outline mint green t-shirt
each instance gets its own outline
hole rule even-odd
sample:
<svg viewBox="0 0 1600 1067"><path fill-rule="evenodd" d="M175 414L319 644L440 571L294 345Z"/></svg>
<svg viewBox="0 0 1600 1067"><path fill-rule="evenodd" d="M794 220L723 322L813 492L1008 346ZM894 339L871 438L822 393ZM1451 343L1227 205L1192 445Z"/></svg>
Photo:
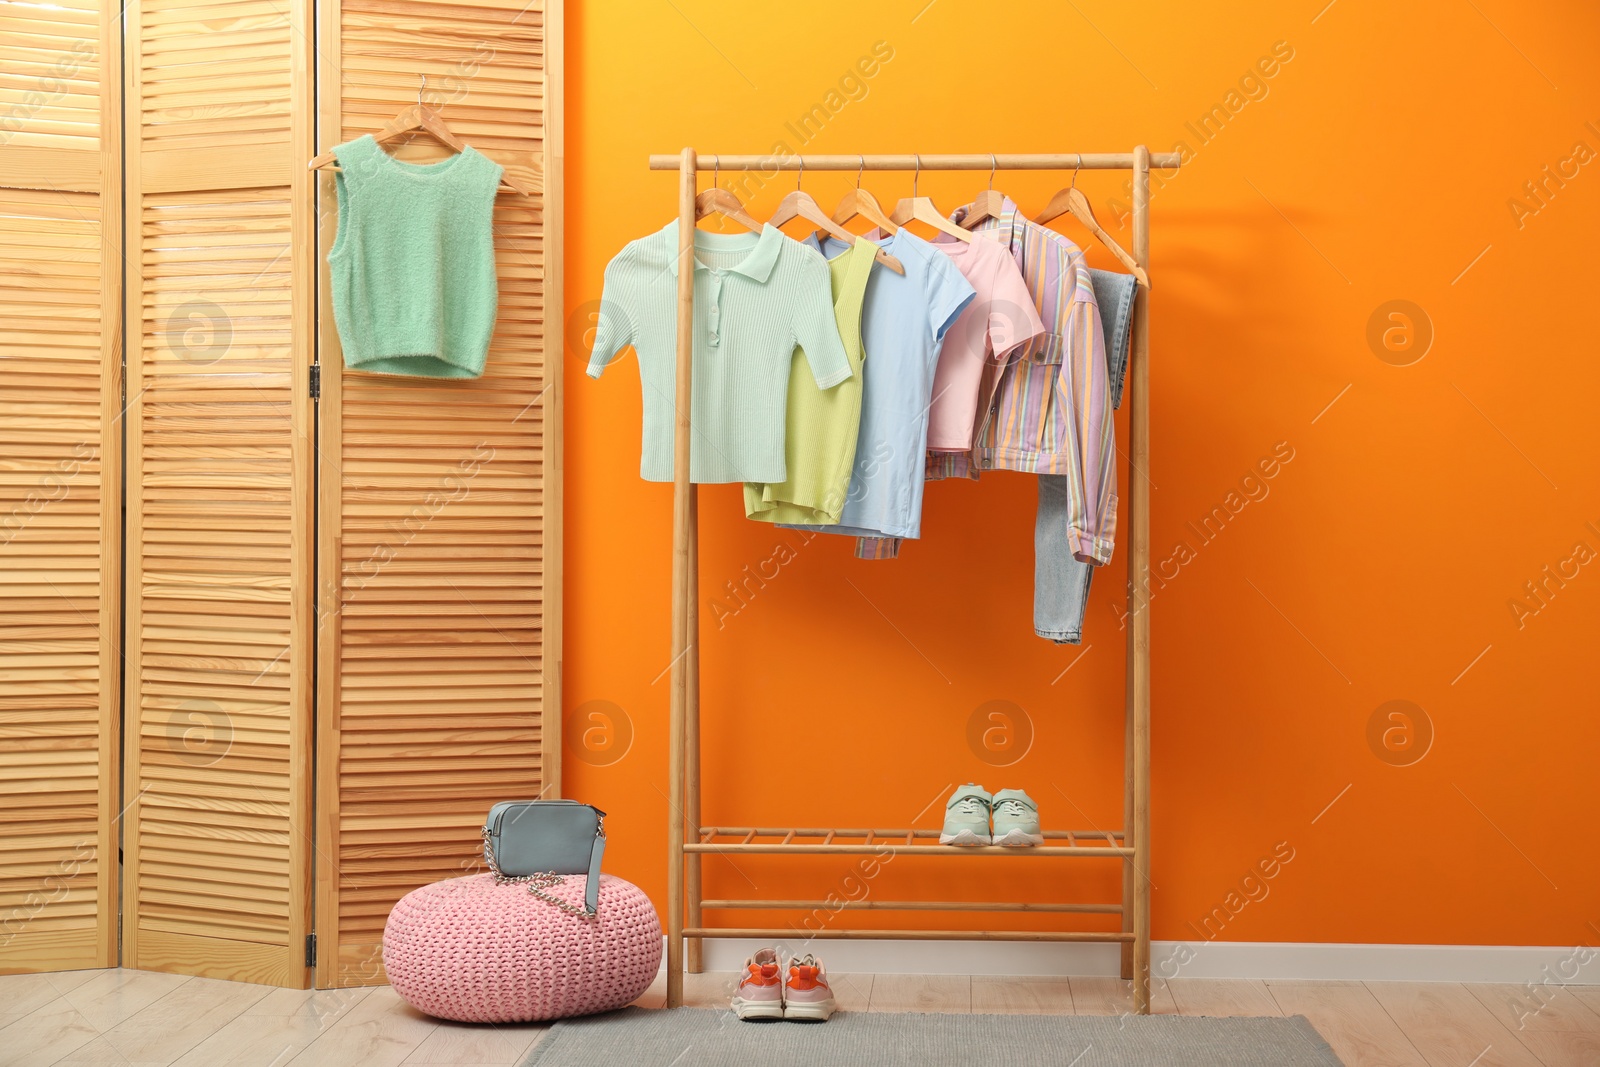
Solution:
<svg viewBox="0 0 1600 1067"><path fill-rule="evenodd" d="M747 517L759 521L801 524L837 524L849 489L861 416L863 351L860 326L866 287L879 246L863 238L829 261L835 321L852 370L852 378L826 391L811 381L803 362L803 352L797 352L792 362L787 406L785 450L787 477L782 483L745 483L744 492Z"/></svg>
<svg viewBox="0 0 1600 1067"><path fill-rule="evenodd" d="M696 483L785 481L785 415L792 360L797 347L802 347L817 388L828 389L851 377L852 369L834 321L829 268L821 255L768 225L759 233L720 234L696 230L694 237L693 391L691 408L690 477ZM638 358L643 404L641 476L650 481L672 481L675 409L678 225L676 219L661 230L628 243L608 265L588 374L596 379L622 349L632 344Z"/></svg>

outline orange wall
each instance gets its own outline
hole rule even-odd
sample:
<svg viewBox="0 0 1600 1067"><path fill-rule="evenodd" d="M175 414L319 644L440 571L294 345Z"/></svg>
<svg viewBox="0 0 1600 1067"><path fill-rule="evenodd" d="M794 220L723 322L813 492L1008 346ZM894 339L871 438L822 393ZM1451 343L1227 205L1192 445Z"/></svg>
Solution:
<svg viewBox="0 0 1600 1067"><path fill-rule="evenodd" d="M675 175L645 170L645 155L684 146L752 153L802 145L786 124L820 103L844 104L804 149L817 152L1185 149L1193 158L1153 195L1152 542L1171 579L1154 591L1154 936L1195 939L1194 924L1226 901L1237 913L1206 931L1227 940L1573 945L1600 937L1595 756L1600 739L1593 638L1600 629L1593 239L1600 217L1600 74L1592 61L1600 14L1588 4L1255 2L1226 5L903 2L782 5L678 2L574 4L570 17L567 427L567 792L611 811L609 867L664 902L670 487L638 480L640 387L630 359L598 383L583 377L584 339L609 256L673 215ZM1052 646L1031 634L1033 483L1006 473L928 487L923 538L894 563L856 562L845 539L799 537L744 520L736 486L702 490L706 821L900 826L963 780L1028 789L1053 828L1119 825L1126 545L1095 582L1084 648ZM871 882L874 895L1111 898L1117 888L1112 864L901 860ZM710 863L710 893L783 896L845 887L851 866L835 863ZM967 739L971 714L989 701L1012 701L1031 724L1031 748L1007 768L984 763ZM1431 725L1432 746L1415 762L1369 737L1369 720L1390 700L1411 701ZM1369 320L1390 300L1410 301L1433 340L1422 358L1369 339ZM783 541L796 557L735 615L710 600ZM987 181L974 175L925 176L922 185L948 211ZM1035 211L1066 176L1006 176L998 184ZM894 55L848 96L826 97L880 40ZM1122 176L1082 176L1103 220L1117 218ZM1293 854L1272 879L1227 898L1275 847ZM816 173L805 184L830 206L854 177ZM1228 506L1238 510L1209 544L1189 524ZM1189 128L1218 104L1237 110L1204 142ZM867 186L891 204L910 176L868 175ZM627 744L594 732L590 712L611 707ZM793 179L777 178L752 203L763 217ZM1248 478L1276 450L1293 452L1270 481ZM1275 49L1293 56L1256 81L1248 75ZM1564 568L1536 601L1524 587Z"/></svg>

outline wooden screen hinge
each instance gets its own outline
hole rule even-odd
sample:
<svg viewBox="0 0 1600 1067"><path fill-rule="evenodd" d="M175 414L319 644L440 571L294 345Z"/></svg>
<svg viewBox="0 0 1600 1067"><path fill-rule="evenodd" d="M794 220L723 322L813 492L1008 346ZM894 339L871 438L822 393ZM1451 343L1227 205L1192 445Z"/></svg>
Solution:
<svg viewBox="0 0 1600 1067"><path fill-rule="evenodd" d="M305 961L304 965L309 968L316 966L316 948L317 936L314 932L306 935L305 944Z"/></svg>
<svg viewBox="0 0 1600 1067"><path fill-rule="evenodd" d="M321 381L320 364L314 362L309 369L309 390L310 398L315 400L320 399L321 387Z"/></svg>

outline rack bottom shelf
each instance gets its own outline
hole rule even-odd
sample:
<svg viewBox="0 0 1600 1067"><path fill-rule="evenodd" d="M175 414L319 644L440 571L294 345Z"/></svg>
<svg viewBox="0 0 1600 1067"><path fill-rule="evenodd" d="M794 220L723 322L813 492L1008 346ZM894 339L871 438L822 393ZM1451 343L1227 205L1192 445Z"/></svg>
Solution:
<svg viewBox="0 0 1600 1067"><path fill-rule="evenodd" d="M920 930L896 929L879 930L861 929L807 930L783 927L716 928L690 927L683 930L685 938L781 938L859 940L928 940L1123 943L1135 940L1131 932Z"/></svg>
<svg viewBox="0 0 1600 1067"><path fill-rule="evenodd" d="M705 826L698 828L694 839L685 843L682 850L689 855L882 855L954 858L970 858L975 856L1040 857L1132 858L1135 853L1121 830L1043 831L1044 844L1030 847L952 846L939 844L940 830L931 829L814 828Z"/></svg>

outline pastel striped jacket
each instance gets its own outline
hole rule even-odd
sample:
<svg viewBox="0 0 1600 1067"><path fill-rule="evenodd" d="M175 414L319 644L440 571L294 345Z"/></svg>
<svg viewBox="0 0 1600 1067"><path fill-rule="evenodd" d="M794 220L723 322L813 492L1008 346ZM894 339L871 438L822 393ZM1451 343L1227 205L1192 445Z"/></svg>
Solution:
<svg viewBox="0 0 1600 1067"><path fill-rule="evenodd" d="M999 218L984 219L972 231L1007 245L1018 265L1047 331L987 376L972 456L928 456L929 477L976 475L975 469L1004 469L1065 476L1069 481L1071 507L1069 538L1076 558L1100 565L1110 561L1114 545L1117 505L1115 433L1109 396L1104 334L1090 276L1082 251L1063 235L1030 221L1006 198ZM951 215L958 223L969 209L964 206Z"/></svg>

